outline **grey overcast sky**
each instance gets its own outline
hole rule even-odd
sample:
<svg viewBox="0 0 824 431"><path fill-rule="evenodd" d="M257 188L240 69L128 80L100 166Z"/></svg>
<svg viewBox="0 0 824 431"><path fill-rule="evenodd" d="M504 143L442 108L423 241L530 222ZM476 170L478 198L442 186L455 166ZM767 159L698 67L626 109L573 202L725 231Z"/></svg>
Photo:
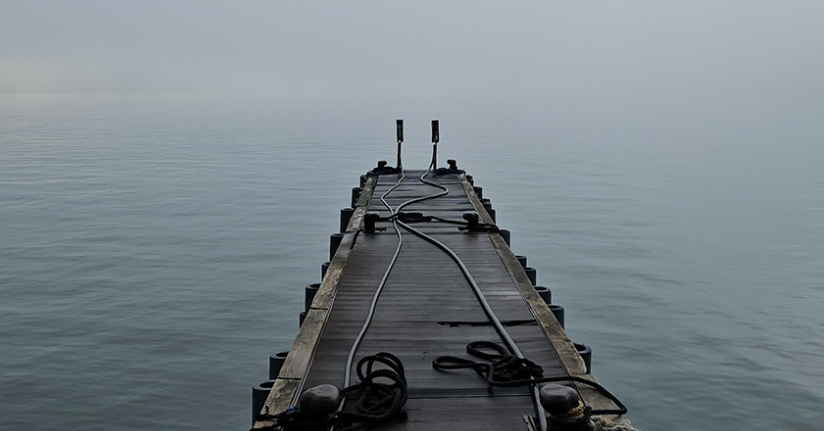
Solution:
<svg viewBox="0 0 824 431"><path fill-rule="evenodd" d="M289 98L418 98L433 97L472 98L521 98L564 97L628 100L639 99L699 99L710 96L743 101L769 100L775 103L821 106L824 70L824 3L820 1L703 0L549 1L230 1L0 0L0 93L180 93L257 94Z"/></svg>

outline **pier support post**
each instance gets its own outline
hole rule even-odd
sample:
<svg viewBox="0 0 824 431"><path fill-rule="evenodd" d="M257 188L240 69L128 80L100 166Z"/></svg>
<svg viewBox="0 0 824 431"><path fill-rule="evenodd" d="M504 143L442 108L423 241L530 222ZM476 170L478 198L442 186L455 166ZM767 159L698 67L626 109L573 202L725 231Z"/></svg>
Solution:
<svg viewBox="0 0 824 431"><path fill-rule="evenodd" d="M281 352L269 356L269 380L273 380L277 378L288 355L289 351L285 351Z"/></svg>
<svg viewBox="0 0 824 431"><path fill-rule="evenodd" d="M535 290L544 301L549 306L552 302L551 290L547 287L541 286L535 286Z"/></svg>
<svg viewBox="0 0 824 431"><path fill-rule="evenodd" d="M507 246L511 247L511 233L509 230L505 229L500 229L499 232L502 237L507 245Z"/></svg>
<svg viewBox="0 0 824 431"><path fill-rule="evenodd" d="M321 283L313 283L315 284L310 284L305 287L305 309L304 311L308 312L315 297L320 287Z"/></svg>
<svg viewBox="0 0 824 431"><path fill-rule="evenodd" d="M330 235L330 253L329 258L330 262L333 259L336 252L342 241L344 234L340 233Z"/></svg>
<svg viewBox="0 0 824 431"><path fill-rule="evenodd" d="M533 268L529 267L524 268L526 274L533 286L537 286L537 270Z"/></svg>
<svg viewBox="0 0 824 431"><path fill-rule="evenodd" d="M561 305L552 304L548 306L550 310L562 328L565 328L565 316L564 309Z"/></svg>
<svg viewBox="0 0 824 431"><path fill-rule="evenodd" d="M350 221L354 212L354 208L342 208L340 211L340 228L339 232L346 232Z"/></svg>
<svg viewBox="0 0 824 431"><path fill-rule="evenodd" d="M252 424L254 425L256 419L260 413L273 386L274 386L275 380L267 380L252 387Z"/></svg>
<svg viewBox="0 0 824 431"><path fill-rule="evenodd" d="M591 365L592 351L590 347L584 344L580 343L573 343L578 353L582 358L585 364L586 368L586 374L591 374Z"/></svg>
<svg viewBox="0 0 824 431"><path fill-rule="evenodd" d="M330 262L326 262L321 265L321 281L323 281L328 270L330 265Z"/></svg>

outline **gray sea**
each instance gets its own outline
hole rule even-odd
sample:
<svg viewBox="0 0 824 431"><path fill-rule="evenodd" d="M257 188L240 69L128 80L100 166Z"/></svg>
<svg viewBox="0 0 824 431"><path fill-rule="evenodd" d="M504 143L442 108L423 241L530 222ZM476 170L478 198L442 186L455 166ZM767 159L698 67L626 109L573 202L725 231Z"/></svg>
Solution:
<svg viewBox="0 0 824 431"><path fill-rule="evenodd" d="M296 332L304 285L319 281L321 263L328 259L328 235L337 231L339 209L348 206L351 187L379 159L394 160L394 119L406 118L405 166L424 169L429 157L429 119L441 119L441 159L453 158L476 179L497 210L499 225L512 231L512 247L538 270L538 283L551 287L555 301L566 308L567 334L593 348L593 374L628 405L634 425L644 430L814 430L824 422L824 154L822 125L811 116L696 116L680 119L678 111L638 113L541 101L298 101L198 96L50 95L0 95L0 430L240 430L249 428L251 385L266 379L268 354L287 349Z"/></svg>

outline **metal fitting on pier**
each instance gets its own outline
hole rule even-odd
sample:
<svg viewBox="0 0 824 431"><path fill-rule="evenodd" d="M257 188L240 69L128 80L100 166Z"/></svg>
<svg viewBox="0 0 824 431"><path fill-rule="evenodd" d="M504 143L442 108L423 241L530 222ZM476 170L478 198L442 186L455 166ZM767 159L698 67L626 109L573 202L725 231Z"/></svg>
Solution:
<svg viewBox="0 0 824 431"><path fill-rule="evenodd" d="M397 167L399 170L402 169L401 152L402 154L402 143L404 139L403 134L403 119L397 119L396 122L397 147Z"/></svg>
<svg viewBox="0 0 824 431"><path fill-rule="evenodd" d="M577 391L571 387L558 384L551 383L543 386L540 390L540 401L541 405L550 416L550 426L553 431L586 431L595 430L595 427L590 418L588 411L579 398Z"/></svg>
<svg viewBox="0 0 824 431"><path fill-rule="evenodd" d="M323 384L308 389L302 393L299 399L298 406L300 412L303 417L311 418L311 422L305 423L303 429L308 431L317 429L319 431L325 430L329 427L328 423L332 415L337 412L340 402L340 391L336 386L329 384Z"/></svg>
<svg viewBox="0 0 824 431"><path fill-rule="evenodd" d="M354 187L356 188L352 188L351 202L350 207L355 208L357 205L360 195L362 189L359 187ZM387 162L383 162L384 164ZM380 161L379 164L380 166Z"/></svg>
<svg viewBox="0 0 824 431"><path fill-rule="evenodd" d="M380 218L380 214L373 212L369 212L364 215L363 222L363 228L364 232L374 233L376 229L376 223Z"/></svg>
<svg viewBox="0 0 824 431"><path fill-rule="evenodd" d="M471 212L473 213L465 213L462 218L468 222L468 226L467 227L469 231L478 230L479 228L479 217L477 213Z"/></svg>
<svg viewBox="0 0 824 431"><path fill-rule="evenodd" d="M436 170L437 168L437 149L439 141L439 120L432 120L432 137L433 149L432 168Z"/></svg>

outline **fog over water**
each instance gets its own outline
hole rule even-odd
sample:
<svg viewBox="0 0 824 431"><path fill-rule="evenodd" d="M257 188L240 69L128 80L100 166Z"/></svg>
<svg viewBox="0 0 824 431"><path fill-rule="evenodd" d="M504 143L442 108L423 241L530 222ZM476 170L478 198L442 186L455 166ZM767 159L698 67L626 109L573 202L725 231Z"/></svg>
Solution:
<svg viewBox="0 0 824 431"><path fill-rule="evenodd" d="M378 159L394 159L394 119L406 119L406 165L415 169L428 163L428 120L441 120L442 159L456 158L492 199L501 226L512 231L514 252L527 255L540 280L566 309L568 335L593 347L593 373L628 405L633 423L641 429L817 429L824 420L824 342L824 161L823 6L816 2L723 1L531 2L246 2L178 1L162 5L137 2L0 1L0 295L0 429L136 430L155 429L246 429L249 419L250 386L266 377L266 356L289 345L295 334L305 284L315 282L351 187Z"/></svg>

